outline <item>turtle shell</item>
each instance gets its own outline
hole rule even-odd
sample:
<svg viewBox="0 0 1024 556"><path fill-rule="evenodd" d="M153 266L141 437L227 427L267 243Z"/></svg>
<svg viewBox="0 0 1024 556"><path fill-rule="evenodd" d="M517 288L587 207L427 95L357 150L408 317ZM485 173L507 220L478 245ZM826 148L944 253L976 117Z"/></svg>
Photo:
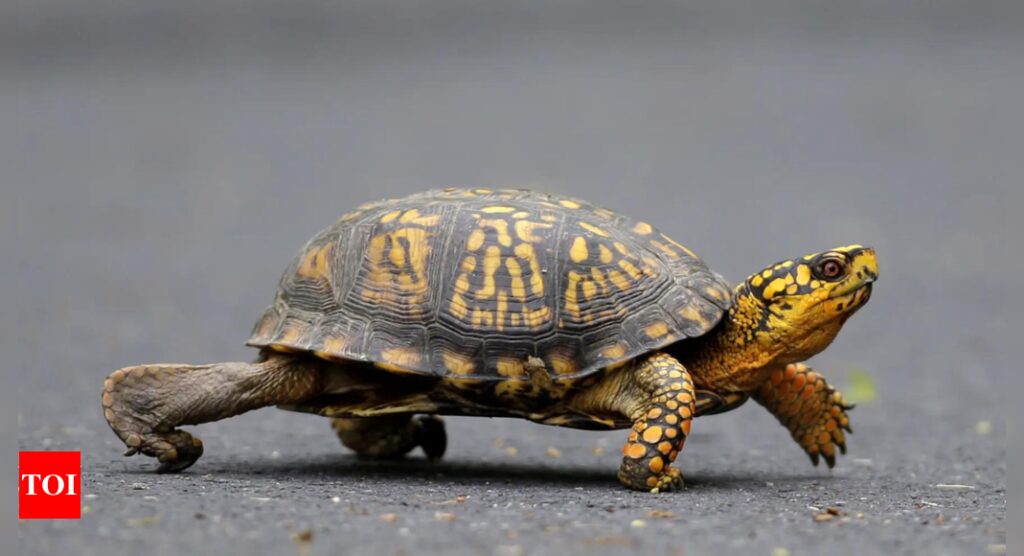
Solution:
<svg viewBox="0 0 1024 556"><path fill-rule="evenodd" d="M311 239L283 275L274 302L257 322L248 345L288 352L308 352L329 360L370 361L385 370L473 380L525 379L542 361L551 378L563 381L578 378L687 338L701 336L715 326L732 303L730 288L723 278L709 269L696 254L651 226L577 199L524 190L444 189L363 205Z"/></svg>

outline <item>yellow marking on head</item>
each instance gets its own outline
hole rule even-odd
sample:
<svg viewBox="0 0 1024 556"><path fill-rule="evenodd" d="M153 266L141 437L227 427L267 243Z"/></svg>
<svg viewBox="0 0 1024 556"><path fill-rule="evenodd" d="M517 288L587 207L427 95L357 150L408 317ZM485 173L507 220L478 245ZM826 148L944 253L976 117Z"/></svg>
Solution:
<svg viewBox="0 0 1024 556"><path fill-rule="evenodd" d="M786 287L786 280L783 278L776 278L769 283L762 291L762 297L767 300L771 299L777 294L783 291Z"/></svg>
<svg viewBox="0 0 1024 556"><path fill-rule="evenodd" d="M503 206L489 206L481 209L481 212L492 214L495 213L511 213L517 210L515 207Z"/></svg>
<svg viewBox="0 0 1024 556"><path fill-rule="evenodd" d="M756 287L760 287L763 282L763 277L759 274L754 276L751 280L751 284Z"/></svg>
<svg viewBox="0 0 1024 556"><path fill-rule="evenodd" d="M561 199L563 200L559 200L559 204L567 208L573 209L577 209L581 207L581 206L578 202L566 199Z"/></svg>
<svg viewBox="0 0 1024 556"><path fill-rule="evenodd" d="M496 230L498 242L503 246L508 247L512 245L512 239L509 233L509 221L502 219L480 219L479 224L480 228L490 227Z"/></svg>
<svg viewBox="0 0 1024 556"><path fill-rule="evenodd" d="M650 224L641 221L636 223L632 228L635 233L642 235L647 235L653 232L653 228Z"/></svg>
<svg viewBox="0 0 1024 556"><path fill-rule="evenodd" d="M380 222L385 224L390 222L399 216L403 212L400 210L396 210L387 213L381 217Z"/></svg>
<svg viewBox="0 0 1024 556"><path fill-rule="evenodd" d="M811 274L810 267L804 264L802 264L797 267L796 276L796 283L801 286L807 285L810 280ZM753 285L757 286L760 284L755 284Z"/></svg>
<svg viewBox="0 0 1024 556"><path fill-rule="evenodd" d="M330 281L331 271L330 265L331 261L332 244L329 243L309 250L299 267L297 273L301 278L326 281Z"/></svg>
<svg viewBox="0 0 1024 556"><path fill-rule="evenodd" d="M576 236L570 249L570 256L573 261L579 263L589 259L589 253L587 247L586 240L581 236Z"/></svg>
<svg viewBox="0 0 1024 556"><path fill-rule="evenodd" d="M602 237L609 237L609 234L607 232L600 228L587 222L582 221L579 222L579 226L584 229Z"/></svg>
<svg viewBox="0 0 1024 556"><path fill-rule="evenodd" d="M399 367L410 368L415 368L421 363L421 355L419 351L413 348L407 347L394 347L382 350L381 355L382 361Z"/></svg>
<svg viewBox="0 0 1024 556"><path fill-rule="evenodd" d="M483 244L486 238L486 234L482 229L476 228L470 234L467 240L467 249L470 251L477 251Z"/></svg>
<svg viewBox="0 0 1024 556"><path fill-rule="evenodd" d="M607 248L604 244L599 244L598 248L599 254L599 260L604 264L610 264L613 260L614 256L611 250Z"/></svg>
<svg viewBox="0 0 1024 556"><path fill-rule="evenodd" d="M791 295L796 293L800 287L796 284L790 284L786 289L786 293Z"/></svg>
<svg viewBox="0 0 1024 556"><path fill-rule="evenodd" d="M535 235L534 231L541 229L548 229L552 227L551 224L535 222L523 220L519 220L515 222L515 230L516 234L522 241L534 243L543 241L543 237Z"/></svg>
<svg viewBox="0 0 1024 556"><path fill-rule="evenodd" d="M645 327L644 331L647 336L653 339L661 338L669 333L669 329L666 323L662 322L657 322Z"/></svg>
<svg viewBox="0 0 1024 556"><path fill-rule="evenodd" d="M473 373L475 368L473 360L469 357L463 354L450 352L446 352L442 354L442 360L444 365L447 370L455 374L465 376Z"/></svg>

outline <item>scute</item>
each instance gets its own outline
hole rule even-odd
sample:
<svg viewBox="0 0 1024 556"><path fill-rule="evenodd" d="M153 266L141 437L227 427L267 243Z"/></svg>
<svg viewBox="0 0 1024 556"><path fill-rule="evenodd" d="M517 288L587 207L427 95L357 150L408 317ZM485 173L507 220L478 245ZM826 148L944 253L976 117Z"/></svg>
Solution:
<svg viewBox="0 0 1024 556"><path fill-rule="evenodd" d="M700 336L715 326L732 301L729 285L691 251L646 223L635 221L577 199L523 190L445 189L363 205L311 239L282 276L276 298L257 323L247 344L281 351L310 352L327 359L375 362L381 369L471 380L524 381L542 364L544 373L563 383L686 338Z"/></svg>

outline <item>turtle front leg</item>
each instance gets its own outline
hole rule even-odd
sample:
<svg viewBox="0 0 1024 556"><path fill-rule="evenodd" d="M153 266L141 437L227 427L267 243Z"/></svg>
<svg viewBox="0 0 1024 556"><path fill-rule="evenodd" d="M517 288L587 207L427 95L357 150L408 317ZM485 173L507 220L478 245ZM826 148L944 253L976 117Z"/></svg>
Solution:
<svg viewBox="0 0 1024 556"><path fill-rule="evenodd" d="M223 363L203 365L158 364L129 367L115 371L105 380L102 398L105 418L112 429L129 448L125 455L144 454L159 459L161 472L180 471L192 465L203 453L202 441L175 427L215 421L266 406L299 402L321 391L322 373L310 363L276 355L259 363Z"/></svg>
<svg viewBox="0 0 1024 556"><path fill-rule="evenodd" d="M632 489L656 492L681 488L683 483L679 470L671 466L682 449L686 437L689 433L695 409L695 393L691 378L684 366L671 356L660 352L637 360L629 366L610 371L601 381L573 397L569 402L569 408L575 415L588 415L601 422L621 421L623 417L634 423L623 449L623 458L618 474L619 482Z"/></svg>
<svg viewBox="0 0 1024 556"><path fill-rule="evenodd" d="M629 417L635 421L623 450L623 458L618 474L619 481L629 488L656 492L683 488L683 483L680 471L671 466L682 449L690 430L695 407L695 393L691 378L685 367L674 358L666 354L656 353L639 363L631 376L634 388L626 394L625 404L633 407Z"/></svg>
<svg viewBox="0 0 1024 556"><path fill-rule="evenodd" d="M853 408L834 387L828 384L823 377L802 363L795 363L773 372L769 379L751 396L759 403L768 409L790 432L793 438L804 450L815 465L819 465L819 459L823 457L830 469L835 463L835 446L845 455L846 450L844 430L851 432L847 411Z"/></svg>

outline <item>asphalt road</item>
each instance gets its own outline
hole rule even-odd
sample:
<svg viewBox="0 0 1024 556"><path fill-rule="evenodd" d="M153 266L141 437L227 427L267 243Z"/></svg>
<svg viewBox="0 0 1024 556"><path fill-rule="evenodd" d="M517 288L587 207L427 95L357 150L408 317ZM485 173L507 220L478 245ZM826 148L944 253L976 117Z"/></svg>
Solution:
<svg viewBox="0 0 1024 556"><path fill-rule="evenodd" d="M4 262L0 349L4 353L5 407L17 407L17 448L83 452L83 519L17 523L20 554L617 554L976 554L1006 551L1006 406L1017 364L1009 349L1019 338L1016 206L1021 206L1019 136L1023 79L1020 4L926 2L816 8L801 2L692 8L665 2L627 9L604 3L488 8L450 0L437 4L360 2L337 8L313 2L127 4L51 1L0 6L0 159L4 196L0 241ZM855 241L877 247L882 272L871 302L811 364L848 389L855 371L872 379L876 396L855 410L849 452L833 471L813 467L774 419L755 405L698 421L680 462L689 484L683 492L655 495L624 491L614 480L623 434L571 431L501 419L449 419L449 455L441 462L363 463L341 449L324 419L269 409L197 428L207 455L180 475L154 475L152 461L128 457L101 417L99 391L107 372L141 362L246 360L256 355L242 345L289 259L308 237L360 202L444 185L533 186L576 195L658 224L734 281L776 260ZM822 522L814 517L830 506L841 514Z"/></svg>

